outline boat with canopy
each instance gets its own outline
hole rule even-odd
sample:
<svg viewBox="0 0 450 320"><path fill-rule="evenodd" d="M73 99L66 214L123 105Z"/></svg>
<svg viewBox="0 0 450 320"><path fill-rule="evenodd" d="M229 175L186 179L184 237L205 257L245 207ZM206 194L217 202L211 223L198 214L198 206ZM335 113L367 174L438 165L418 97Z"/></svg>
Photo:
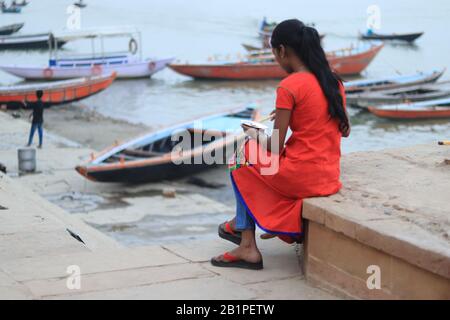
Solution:
<svg viewBox="0 0 450 320"><path fill-rule="evenodd" d="M99 75L104 73L109 75L113 72L117 72L117 78L143 78L150 77L157 72L165 68L169 63L173 61L173 58L143 58L142 54L141 39L141 34L135 27L122 27L118 28L86 29L74 32L67 32L53 35L52 39L48 43L50 53L48 66L0 65L0 69L16 76L32 80L58 80ZM65 52L61 53L59 50L59 42L77 41L75 40L86 40L91 42L91 53L87 54L75 54L69 55ZM105 40L112 38L128 38L128 50L119 52L107 52L105 49Z"/></svg>

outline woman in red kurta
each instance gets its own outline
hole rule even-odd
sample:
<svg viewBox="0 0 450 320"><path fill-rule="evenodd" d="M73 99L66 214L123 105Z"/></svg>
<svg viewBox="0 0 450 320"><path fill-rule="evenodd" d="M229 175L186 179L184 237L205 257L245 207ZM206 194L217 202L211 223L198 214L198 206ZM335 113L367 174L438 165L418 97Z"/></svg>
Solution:
<svg viewBox="0 0 450 320"><path fill-rule="evenodd" d="M275 58L282 68L290 74L282 81L277 89L276 108L274 112L274 133L270 138L254 130L243 127L252 138L244 146L244 164L231 172L232 183L236 194L237 208L237 217L231 221L219 226L219 236L240 245L234 250L211 260L213 265L221 267L237 267L253 269L263 268L262 257L256 245L254 227L255 223L268 234L276 236L287 242L300 241L303 232L301 215L303 198L325 196L338 192L341 187L340 176L341 136L349 136L350 126L345 109L345 92L341 81L337 75L332 72L320 43L319 33L313 28L307 27L297 19L283 21L274 30L271 42ZM288 127L293 132L285 144Z"/></svg>

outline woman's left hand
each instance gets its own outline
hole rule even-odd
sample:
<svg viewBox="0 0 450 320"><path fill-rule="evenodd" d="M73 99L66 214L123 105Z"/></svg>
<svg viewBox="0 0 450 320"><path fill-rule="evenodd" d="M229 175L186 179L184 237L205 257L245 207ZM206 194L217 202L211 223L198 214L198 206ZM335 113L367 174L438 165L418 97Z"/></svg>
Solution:
<svg viewBox="0 0 450 320"><path fill-rule="evenodd" d="M261 132L262 131L255 128L247 126L243 124L241 126L243 129L246 135L251 138L256 139L257 139Z"/></svg>
<svg viewBox="0 0 450 320"><path fill-rule="evenodd" d="M274 121L276 116L276 109L274 109L270 114L270 121Z"/></svg>

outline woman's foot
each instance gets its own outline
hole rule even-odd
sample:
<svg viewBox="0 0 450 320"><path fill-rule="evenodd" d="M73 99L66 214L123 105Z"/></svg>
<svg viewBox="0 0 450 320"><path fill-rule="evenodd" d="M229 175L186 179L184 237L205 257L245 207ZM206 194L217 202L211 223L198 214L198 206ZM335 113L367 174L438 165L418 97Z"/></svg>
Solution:
<svg viewBox="0 0 450 320"><path fill-rule="evenodd" d="M231 253L227 252L221 256L217 258L213 258L211 259L211 263L212 265L217 267L236 268L240 268L252 270L259 270L263 269L263 262L262 260L258 262L249 262L241 259L234 256Z"/></svg>
<svg viewBox="0 0 450 320"><path fill-rule="evenodd" d="M236 244L240 245L242 237L240 231L236 231L235 228L235 223L234 218L233 220L226 222L222 223L218 228L218 233L219 237L226 240Z"/></svg>
<svg viewBox="0 0 450 320"><path fill-rule="evenodd" d="M263 261L262 256L260 252L257 247L241 246L231 251L213 258L211 260L211 264L218 267L228 267L241 268L255 270L259 270L263 268Z"/></svg>
<svg viewBox="0 0 450 320"><path fill-rule="evenodd" d="M239 246L233 250L228 253L235 257L248 262L258 262L262 261L262 256L258 248L256 247L249 247ZM219 260L223 261L223 255L218 256L214 258L217 260Z"/></svg>

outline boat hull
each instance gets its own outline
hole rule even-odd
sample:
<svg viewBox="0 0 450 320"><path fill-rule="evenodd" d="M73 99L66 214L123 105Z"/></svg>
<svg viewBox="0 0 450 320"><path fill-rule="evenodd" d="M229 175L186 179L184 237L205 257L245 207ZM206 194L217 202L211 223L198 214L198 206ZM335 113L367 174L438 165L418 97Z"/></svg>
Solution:
<svg viewBox="0 0 450 320"><path fill-rule="evenodd" d="M189 164L177 165L169 161L167 162L155 165L145 165L133 167L114 168L101 170L86 169L88 168L81 166L76 167L76 170L83 176L92 181L102 182L139 183L157 182L164 180L171 180L180 178L194 174L216 167L216 165L200 164Z"/></svg>
<svg viewBox="0 0 450 320"><path fill-rule="evenodd" d="M115 73L107 76L99 76L80 79L74 79L70 81L66 81L59 83L55 82L49 83L42 83L30 85L22 85L10 87L0 87L0 104L5 104L14 107L20 105L22 105L23 101L32 102L36 102L36 96L35 92L38 90L42 90L44 94L42 100L47 103L54 105L78 101L103 91L111 85L116 77Z"/></svg>
<svg viewBox="0 0 450 320"><path fill-rule="evenodd" d="M253 80L282 79L288 75L276 62L269 62L267 63L247 63L194 65L186 64L172 64L168 66L178 73L198 79L236 80ZM358 54L347 56L328 56L331 67L339 74L343 76L354 75L361 73L366 68L381 49L382 45L371 48L371 49L365 52Z"/></svg>
<svg viewBox="0 0 450 320"><path fill-rule="evenodd" d="M345 88L347 95L351 97L351 95L360 93L378 91L396 89L429 83L432 83L436 81L442 76L446 69L438 71L434 71L430 73L426 74L421 73L419 74L411 75L377 79L366 81L361 81L345 82Z"/></svg>
<svg viewBox="0 0 450 320"><path fill-rule="evenodd" d="M422 119L439 119L450 118L450 108L436 109L424 109L416 110L412 109L408 110L383 109L379 109L375 107L369 107L368 110L375 115L382 118L401 120Z"/></svg>
<svg viewBox="0 0 450 320"><path fill-rule="evenodd" d="M364 40L373 40L390 41L388 40L395 41L400 41L413 42L417 39L423 35L423 32L419 32L421 33L401 34L381 35L382 34L365 35L367 34L360 35L360 38Z"/></svg>
<svg viewBox="0 0 450 320"><path fill-rule="evenodd" d="M21 7L16 7L14 8L2 8L2 13L11 13L16 14L21 13Z"/></svg>
<svg viewBox="0 0 450 320"><path fill-rule="evenodd" d="M0 28L0 36L10 35L19 31L24 25L22 22L21 24L17 24L6 26Z"/></svg>
<svg viewBox="0 0 450 320"><path fill-rule="evenodd" d="M241 120L258 120L259 112L253 108L240 108L217 114L213 114L200 119L193 120L141 136L119 145L113 145L92 158L87 164L76 167L77 172L89 180L103 182L141 183L146 182L154 182L169 179L176 179L221 165L211 160L210 155L214 154L220 158L222 164L226 164L231 154L236 148L238 144L245 136L241 129ZM194 141L195 147L186 148L182 153L173 153L175 146L171 143L174 132L190 132L192 141ZM208 132L217 138L212 139ZM196 127L200 123L202 128ZM194 134L201 134L201 136L194 136ZM166 143L170 141L170 146Z"/></svg>
<svg viewBox="0 0 450 320"><path fill-rule="evenodd" d="M366 108L370 106L393 104L401 104L406 102L404 101L415 102L440 99L450 96L450 82L442 82L444 83L439 83L427 85L411 86L404 88L389 90L366 92L355 94L347 94L347 103L356 107L362 108Z"/></svg>
<svg viewBox="0 0 450 320"><path fill-rule="evenodd" d="M102 65L85 67L62 67L58 66L50 67L30 67L8 66L0 66L0 68L4 71L19 77L30 80L61 80L74 78L95 76L101 74L110 74L116 71L117 75L117 78L144 78L152 76L155 73L165 68L173 59L163 59L163 60L132 62L122 65L112 66L114 65L100 66Z"/></svg>
<svg viewBox="0 0 450 320"><path fill-rule="evenodd" d="M416 102L425 101L429 99L438 99L448 97L450 94L450 92L442 92L444 93L435 94L427 96L405 96L404 98L376 97L370 97L366 98L364 97L347 99L347 104L361 108L366 109L370 106L376 105L387 104L396 104L403 103L406 101L412 102Z"/></svg>

